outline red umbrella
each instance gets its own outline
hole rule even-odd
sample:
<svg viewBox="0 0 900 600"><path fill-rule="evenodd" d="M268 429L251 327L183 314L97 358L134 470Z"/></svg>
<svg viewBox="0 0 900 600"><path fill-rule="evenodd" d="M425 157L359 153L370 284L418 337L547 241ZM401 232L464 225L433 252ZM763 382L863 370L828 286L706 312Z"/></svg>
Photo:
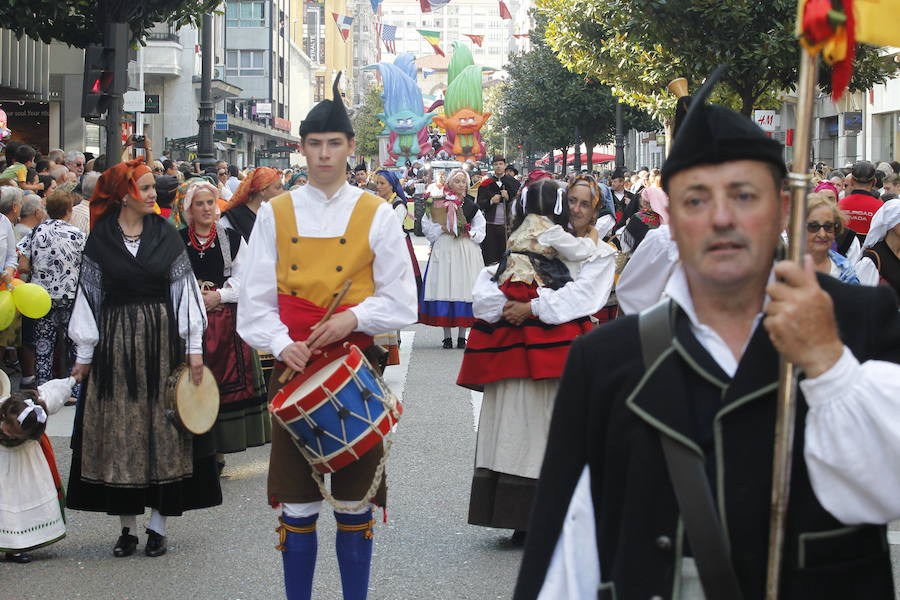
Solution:
<svg viewBox="0 0 900 600"><path fill-rule="evenodd" d="M616 156L597 152L594 152L592 156L592 164L597 165L595 164L614 161ZM574 153L569 153L567 163L572 165L574 162ZM587 155L582 153L581 161L583 165L587 165Z"/></svg>

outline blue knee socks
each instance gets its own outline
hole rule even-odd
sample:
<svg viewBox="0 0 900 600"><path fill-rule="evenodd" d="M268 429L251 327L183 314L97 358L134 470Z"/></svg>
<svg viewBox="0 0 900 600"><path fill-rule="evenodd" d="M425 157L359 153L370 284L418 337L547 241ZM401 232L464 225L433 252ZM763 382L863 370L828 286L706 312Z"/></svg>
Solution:
<svg viewBox="0 0 900 600"><path fill-rule="evenodd" d="M278 547L282 552L284 576L286 595L288 600L310 600L317 553L317 545L316 522L319 515L314 515L310 517L296 518L283 515L278 530L280 537L280 543Z"/></svg>
<svg viewBox="0 0 900 600"><path fill-rule="evenodd" d="M360 514L350 514L334 512L337 523L336 542L336 552L340 571L344 600L365 600L367 595L373 544L373 530L374 522L371 512Z"/></svg>

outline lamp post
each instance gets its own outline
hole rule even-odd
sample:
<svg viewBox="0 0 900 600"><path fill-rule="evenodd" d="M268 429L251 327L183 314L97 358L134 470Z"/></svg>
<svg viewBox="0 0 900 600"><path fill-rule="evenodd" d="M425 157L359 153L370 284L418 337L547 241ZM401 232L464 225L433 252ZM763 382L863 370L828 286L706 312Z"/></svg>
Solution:
<svg viewBox="0 0 900 600"><path fill-rule="evenodd" d="M625 139L622 106L621 100L617 100L615 112L615 164L617 168L625 168L625 157L624 153Z"/></svg>
<svg viewBox="0 0 900 600"><path fill-rule="evenodd" d="M212 64L213 58L213 18L211 13L203 14L201 29L202 33L201 44L202 57L201 74L201 87L200 108L198 121L198 139L197 152L200 165L204 169L215 164L216 158L214 150L213 139L214 109L211 94Z"/></svg>

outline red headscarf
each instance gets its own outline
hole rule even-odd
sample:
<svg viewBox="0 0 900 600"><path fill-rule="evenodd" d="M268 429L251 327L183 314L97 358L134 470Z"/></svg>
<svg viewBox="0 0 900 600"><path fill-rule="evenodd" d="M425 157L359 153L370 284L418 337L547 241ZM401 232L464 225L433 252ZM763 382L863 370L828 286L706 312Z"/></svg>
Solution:
<svg viewBox="0 0 900 600"><path fill-rule="evenodd" d="M136 199L141 197L136 182L145 174L152 173L151 169L144 164L144 156L131 161L120 163L104 171L98 180L93 194L90 200L90 228L115 206L120 204L127 194Z"/></svg>
<svg viewBox="0 0 900 600"><path fill-rule="evenodd" d="M282 178L275 169L268 167L259 167L246 176L230 200L230 205L234 206L247 203L253 195L258 193L273 184L277 180Z"/></svg>

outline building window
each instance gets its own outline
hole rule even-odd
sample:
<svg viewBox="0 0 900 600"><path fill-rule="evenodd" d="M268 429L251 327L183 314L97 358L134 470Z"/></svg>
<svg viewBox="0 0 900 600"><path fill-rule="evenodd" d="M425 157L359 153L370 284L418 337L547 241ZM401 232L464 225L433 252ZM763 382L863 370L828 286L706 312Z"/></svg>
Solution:
<svg viewBox="0 0 900 600"><path fill-rule="evenodd" d="M230 0L226 5L226 26L231 27L265 27L265 2L256 0L248 1L249 0L238 1Z"/></svg>
<svg viewBox="0 0 900 600"><path fill-rule="evenodd" d="M228 50L226 53L226 76L234 77L237 76L265 76L265 51L259 50Z"/></svg>

